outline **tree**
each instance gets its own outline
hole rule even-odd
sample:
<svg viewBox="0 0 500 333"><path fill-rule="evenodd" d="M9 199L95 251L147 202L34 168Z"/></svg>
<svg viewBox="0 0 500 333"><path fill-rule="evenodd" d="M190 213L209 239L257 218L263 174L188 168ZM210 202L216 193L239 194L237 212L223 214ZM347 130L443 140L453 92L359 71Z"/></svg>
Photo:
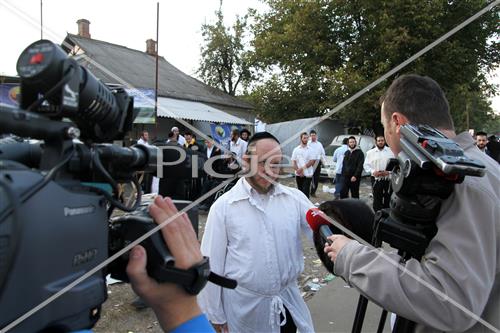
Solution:
<svg viewBox="0 0 500 333"><path fill-rule="evenodd" d="M232 29L226 28L222 11L222 0L219 10L215 12L217 19L216 24L203 24L201 29L205 44L201 48L201 59L199 68L197 72L203 81L212 87L216 87L231 95L235 95L239 86L248 84L252 77L249 62L250 58L249 51L245 49L244 41L245 33L247 26L247 16L241 18L237 17Z"/></svg>
<svg viewBox="0 0 500 333"><path fill-rule="evenodd" d="M265 73L279 73L279 84L286 93L272 94L275 90L269 88L278 85L275 79L263 79L250 97L256 99L264 94L266 98L257 104L262 118L276 118L276 110L267 101L272 101L291 113L282 116L287 119L321 115L408 58L481 9L488 3L483 0L446 0L424 1L388 0L375 1L367 0L321 0L313 1L267 0L270 10L264 14L255 14L254 34L255 62L266 77ZM477 119L491 119L491 111L485 99L496 90L486 81L486 74L499 65L500 55L497 26L499 15L497 11L491 11L408 66L399 74L411 72L432 77L442 86L449 99L453 117L459 129L463 129L462 117L464 101L459 92L466 88L475 99ZM336 116L349 123L372 127L379 122L378 99L393 78L386 81L347 107Z"/></svg>

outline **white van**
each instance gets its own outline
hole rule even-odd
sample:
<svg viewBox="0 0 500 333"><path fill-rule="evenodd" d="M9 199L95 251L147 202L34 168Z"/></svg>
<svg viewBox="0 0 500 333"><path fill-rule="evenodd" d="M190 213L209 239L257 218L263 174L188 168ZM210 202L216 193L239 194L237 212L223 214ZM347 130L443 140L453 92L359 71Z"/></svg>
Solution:
<svg viewBox="0 0 500 333"><path fill-rule="evenodd" d="M366 157L367 151L375 147L375 140L372 136L362 135L353 135L347 134L337 136L333 139L329 146L325 147L325 151L326 157L325 162L321 169L320 177L334 179L335 175L336 162L333 161L333 154L336 149L342 145L343 138L348 138L352 136L356 138L357 144L360 148ZM363 170L362 176L368 176L370 175Z"/></svg>

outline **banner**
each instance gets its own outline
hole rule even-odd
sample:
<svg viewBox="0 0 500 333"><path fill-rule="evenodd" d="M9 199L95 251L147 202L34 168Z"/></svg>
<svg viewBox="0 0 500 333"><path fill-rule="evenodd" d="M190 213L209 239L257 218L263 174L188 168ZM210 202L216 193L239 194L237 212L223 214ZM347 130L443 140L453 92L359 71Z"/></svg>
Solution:
<svg viewBox="0 0 500 333"><path fill-rule="evenodd" d="M230 145L229 143L231 139L231 133L233 129L236 129L240 131L243 129L243 125L227 124L217 124L211 123L210 126L211 130L211 134L215 141L219 143L226 148L229 149Z"/></svg>
<svg viewBox="0 0 500 333"><path fill-rule="evenodd" d="M134 97L134 110L137 111L138 109L138 113L134 121L135 124L154 124L155 122L154 104L155 94L154 89L125 89L129 95Z"/></svg>
<svg viewBox="0 0 500 333"><path fill-rule="evenodd" d="M2 83L4 84L0 84L0 104L1 106L5 106L18 107L19 105L18 101L17 100L20 90L20 85L15 83Z"/></svg>

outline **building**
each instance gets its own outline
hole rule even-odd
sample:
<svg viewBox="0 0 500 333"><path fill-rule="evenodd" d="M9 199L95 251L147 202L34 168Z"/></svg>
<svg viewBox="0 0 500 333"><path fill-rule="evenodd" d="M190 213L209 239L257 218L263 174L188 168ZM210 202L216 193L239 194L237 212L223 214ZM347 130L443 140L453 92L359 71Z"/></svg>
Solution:
<svg viewBox="0 0 500 333"><path fill-rule="evenodd" d="M123 86L135 99L134 105L141 111L136 120L135 132L131 135L136 137L140 130L147 129L161 138L165 138L173 125L178 126L182 131L187 130L186 125L191 125L206 134L223 133L229 135L230 130L235 127L239 128L246 127L252 130L255 119L251 111L253 107L248 103L207 85L200 81L184 73L169 63L162 57L158 56L158 107L157 118L154 114L155 81L156 73L156 42L150 38L146 42L146 51L140 51L103 41L92 39L90 33L90 21L83 19L77 20L78 28L78 34L68 34L62 44L63 49L70 55L74 57L79 64L87 69L103 82L107 84L117 84ZM3 82L5 86L4 95L12 91L12 85L17 78L9 78L9 82ZM159 122L154 125L155 117Z"/></svg>

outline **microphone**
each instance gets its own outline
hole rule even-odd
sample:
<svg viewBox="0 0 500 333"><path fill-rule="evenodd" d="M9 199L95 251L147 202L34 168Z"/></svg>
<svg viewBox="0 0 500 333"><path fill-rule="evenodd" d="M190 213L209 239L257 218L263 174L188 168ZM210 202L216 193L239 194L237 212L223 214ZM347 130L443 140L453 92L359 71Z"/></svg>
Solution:
<svg viewBox="0 0 500 333"><path fill-rule="evenodd" d="M313 239L316 251L319 258L323 264L326 269L332 274L334 270L334 265L328 256L324 252L324 246L326 241L330 245L333 243L327 237L334 234L330 228L337 229L327 220L324 212L317 208L312 208L307 211L306 215L306 219L309 225L313 232Z"/></svg>
<svg viewBox="0 0 500 333"><path fill-rule="evenodd" d="M334 234L333 233L329 226L334 227L326 218L323 212L317 208L312 208L307 211L306 215L306 219L310 227L315 234L319 233L319 234L324 242L328 242L331 246L332 242L328 237Z"/></svg>

